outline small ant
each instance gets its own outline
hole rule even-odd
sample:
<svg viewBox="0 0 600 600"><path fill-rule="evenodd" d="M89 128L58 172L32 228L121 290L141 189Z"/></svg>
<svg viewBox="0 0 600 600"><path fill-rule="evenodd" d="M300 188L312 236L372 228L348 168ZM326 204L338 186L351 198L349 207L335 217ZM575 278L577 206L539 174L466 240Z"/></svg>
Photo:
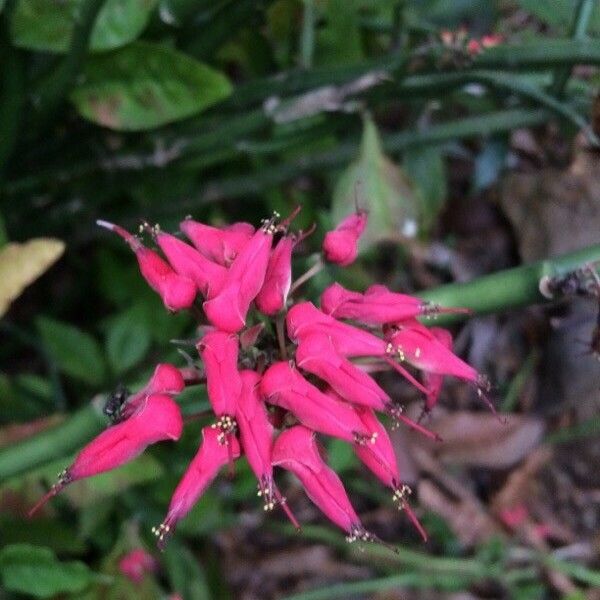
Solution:
<svg viewBox="0 0 600 600"><path fill-rule="evenodd" d="M118 384L114 391L110 395L107 400L103 409L103 413L109 418L112 424L118 423L121 419L123 406L130 395L130 391L122 384Z"/></svg>

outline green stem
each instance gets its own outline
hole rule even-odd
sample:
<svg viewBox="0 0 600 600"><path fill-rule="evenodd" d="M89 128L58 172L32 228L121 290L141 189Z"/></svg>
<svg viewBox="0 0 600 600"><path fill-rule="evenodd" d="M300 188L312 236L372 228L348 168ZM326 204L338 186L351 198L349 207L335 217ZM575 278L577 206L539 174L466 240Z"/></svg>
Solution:
<svg viewBox="0 0 600 600"><path fill-rule="evenodd" d="M299 157L292 162L281 164L274 164L268 169L235 177L207 182L192 199L180 202L177 207L165 205L157 210L156 216L167 215L174 212L191 211L212 202L217 202L227 198L246 197L253 194L260 194L267 188L278 185L307 172L320 171L342 166L355 157L358 151L359 139L340 143L334 150ZM383 140L384 149L391 153L398 153L410 147L420 145L434 145L453 139L490 135L518 128L543 124L551 118L551 112L540 110L511 109L457 120L433 126L425 130L406 131L385 136Z"/></svg>
<svg viewBox="0 0 600 600"><path fill-rule="evenodd" d="M51 429L0 450L0 482L4 481L42 464L58 459L73 452L87 442L106 425L106 419L96 405L91 404L67 417L64 422Z"/></svg>
<svg viewBox="0 0 600 600"><path fill-rule="evenodd" d="M594 8L598 0L580 0L575 13L570 34L573 40L581 40L585 39L588 25ZM566 85L571 74L571 66L557 69L554 76L554 82L550 91L556 96L562 96Z"/></svg>
<svg viewBox="0 0 600 600"><path fill-rule="evenodd" d="M106 418L102 413L103 397L99 396L86 406L67 416L64 422L39 434L7 447L0 449L0 483L40 466L72 454L86 444L108 424ZM203 400L197 401L198 394L189 394L184 398L182 393L180 405L185 416L203 411L209 408L208 402Z"/></svg>
<svg viewBox="0 0 600 600"><path fill-rule="evenodd" d="M315 41L315 27L316 13L314 0L303 0L303 4L304 8L303 13L303 18L301 38L301 66L305 69L309 69L312 67Z"/></svg>
<svg viewBox="0 0 600 600"><path fill-rule="evenodd" d="M82 7L80 15L74 29L68 53L58 67L34 94L37 98L41 109L37 117L37 127L42 128L47 126L66 97L82 68L86 57L90 38L95 21L104 3L104 0L87 0Z"/></svg>
<svg viewBox="0 0 600 600"><path fill-rule="evenodd" d="M587 264L600 261L600 245L595 245L561 256L497 272L466 283L455 283L446 285L420 293L421 298L450 307L465 307L471 309L475 314L481 315L508 310L549 300L539 291L539 283L542 277L563 275ZM439 322L447 322L463 319L468 315L455 314L438 318Z"/></svg>
<svg viewBox="0 0 600 600"><path fill-rule="evenodd" d="M396 547L394 552L387 548L374 544L367 544L356 548L360 552L361 562L364 560L378 564L399 565L429 572L444 574L453 574L473 578L482 578L489 575L489 568L483 563L475 559L463 558L443 558L412 550L404 546ZM294 536L313 541L323 542L336 547L343 551L347 552L355 548L346 542L344 537L337 532L320 526L310 525L303 525L301 530L298 534L293 527L287 524L279 525L272 524L269 528Z"/></svg>

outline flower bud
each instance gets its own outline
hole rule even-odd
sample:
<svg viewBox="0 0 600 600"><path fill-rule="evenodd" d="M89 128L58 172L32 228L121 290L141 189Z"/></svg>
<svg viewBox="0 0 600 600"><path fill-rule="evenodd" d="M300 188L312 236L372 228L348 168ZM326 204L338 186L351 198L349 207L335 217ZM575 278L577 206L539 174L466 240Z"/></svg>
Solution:
<svg viewBox="0 0 600 600"><path fill-rule="evenodd" d="M142 582L145 574L156 570L158 566L157 560L143 548L137 548L132 550L121 558L119 562L119 571L134 583L138 584Z"/></svg>
<svg viewBox="0 0 600 600"><path fill-rule="evenodd" d="M116 233L124 239L136 255L140 269L141 274L153 290L158 293L167 309L171 311L177 311L191 307L196 297L196 286L193 280L177 273L155 252L145 247L140 240L122 228L109 222L98 220L97 224Z"/></svg>
<svg viewBox="0 0 600 600"><path fill-rule="evenodd" d="M344 266L349 265L355 261L358 251L358 242L360 237L366 228L368 218L366 211L358 211L346 217L333 231L326 232L322 246L325 259L330 262Z"/></svg>
<svg viewBox="0 0 600 600"><path fill-rule="evenodd" d="M179 369L167 363L158 363L151 378L144 388L129 397L120 411L119 420L123 420L129 418L139 407L148 396L155 394L178 395L185 387L185 383L182 375Z"/></svg>

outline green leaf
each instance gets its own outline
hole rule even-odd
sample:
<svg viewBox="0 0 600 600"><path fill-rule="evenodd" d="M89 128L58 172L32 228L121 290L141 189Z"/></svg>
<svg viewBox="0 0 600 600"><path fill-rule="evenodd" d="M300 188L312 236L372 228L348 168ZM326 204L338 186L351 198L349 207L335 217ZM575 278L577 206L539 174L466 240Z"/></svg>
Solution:
<svg viewBox="0 0 600 600"><path fill-rule="evenodd" d="M75 25L81 13L85 0L18 0L13 14L11 24L11 36L15 45L33 50L63 53L68 51ZM144 30L158 0L106 0L95 22L90 39L90 51L95 52L113 50L134 41Z"/></svg>
<svg viewBox="0 0 600 600"><path fill-rule="evenodd" d="M172 589L187 600L209 600L211 596L205 573L199 561L192 553L187 546L183 545L179 540L171 539L163 555L163 561Z"/></svg>
<svg viewBox="0 0 600 600"><path fill-rule="evenodd" d="M106 341L107 356L109 364L115 373L119 375L125 372L142 360L149 349L151 340L149 330L138 317L139 311L129 310L121 314L113 320L108 330Z"/></svg>
<svg viewBox="0 0 600 600"><path fill-rule="evenodd" d="M82 591L92 582L93 574L84 563L78 561L60 562L51 549L44 547L38 547L27 544L16 544L5 547L0 553L0 572L5 589L30 595L40 598L49 598L62 593L77 593Z"/></svg>
<svg viewBox="0 0 600 600"><path fill-rule="evenodd" d="M417 188L420 204L420 223L423 231L430 231L437 219L446 199L447 191L447 181L445 165L441 149L435 146L415 146L408 149L404 155L403 165L406 173L410 173L410 178Z"/></svg>
<svg viewBox="0 0 600 600"><path fill-rule="evenodd" d="M364 123L363 135L358 159L349 166L340 178L333 193L332 216L336 223L353 211L356 199L360 207L369 210L369 220L367 229L361 240L363 249L368 247L381 240L396 239L400 236L413 237L417 232L418 203L412 184L403 171L383 153L380 138L375 125L368 116Z"/></svg>
<svg viewBox="0 0 600 600"><path fill-rule="evenodd" d="M94 386L103 382L105 374L105 364L100 347L92 336L71 325L45 317L39 317L37 321L37 327L47 350L64 373Z"/></svg>
<svg viewBox="0 0 600 600"><path fill-rule="evenodd" d="M359 25L358 4L356 0L328 0L325 6L326 26L320 31L316 56L317 62L322 65L350 64L358 62L364 58L362 49L361 36Z"/></svg>
<svg viewBox="0 0 600 600"><path fill-rule="evenodd" d="M230 95L232 86L224 75L182 53L161 45L143 42L137 42L117 51L93 57L87 62L83 82L72 94L71 98L80 114L93 122L117 130L146 130L196 114Z"/></svg>
<svg viewBox="0 0 600 600"><path fill-rule="evenodd" d="M551 2L541 2L538 0L518 0L518 4L525 10L534 15L546 24L556 28L563 33L567 33L573 20L577 5L579 0L554 0ZM596 2L589 22L588 29L591 33L596 33L600 32L600 6Z"/></svg>

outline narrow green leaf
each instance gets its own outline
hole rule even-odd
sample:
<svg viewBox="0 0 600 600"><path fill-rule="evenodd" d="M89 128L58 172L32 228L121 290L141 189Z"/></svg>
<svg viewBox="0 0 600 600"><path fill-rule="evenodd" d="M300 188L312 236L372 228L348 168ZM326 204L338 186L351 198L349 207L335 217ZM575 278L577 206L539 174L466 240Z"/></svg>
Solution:
<svg viewBox="0 0 600 600"><path fill-rule="evenodd" d="M40 598L49 598L61 593L76 593L81 592L92 582L93 574L84 563L78 561L60 562L51 549L24 544L7 545L0 553L0 573L5 589L30 595Z"/></svg>
<svg viewBox="0 0 600 600"><path fill-rule="evenodd" d="M91 385L98 385L103 381L105 374L105 364L99 344L92 336L71 325L52 319L40 316L37 320L37 327L47 350L62 372Z"/></svg>
<svg viewBox="0 0 600 600"><path fill-rule="evenodd" d="M119 315L111 324L107 332L106 343L107 357L112 370L117 374L122 374L141 361L149 349L151 340L149 330L137 316L137 311L129 310Z"/></svg>
<svg viewBox="0 0 600 600"><path fill-rule="evenodd" d="M11 28L11 36L15 45L33 50L61 53L68 52L75 25L81 13L85 0L19 0L12 15ZM111 50L125 45L136 39L145 28L152 12L157 4L157 0L106 0L95 22L90 41L90 51L95 52Z"/></svg>
<svg viewBox="0 0 600 600"><path fill-rule="evenodd" d="M321 65L353 64L363 60L361 36L358 17L358 3L354 0L329 0L325 5L326 25L320 32L315 58Z"/></svg>
<svg viewBox="0 0 600 600"><path fill-rule="evenodd" d="M200 563L188 548L177 540L170 540L169 544L163 554L164 564L172 589L187 600L209 600L211 596L204 571Z"/></svg>
<svg viewBox="0 0 600 600"><path fill-rule="evenodd" d="M554 0L551 2L541 2L538 0L518 0L518 4L526 11L534 15L546 24L556 28L562 33L566 33L573 19L573 16L577 6L578 0ZM596 33L600 32L600 5L596 3L588 27L591 32Z"/></svg>
<svg viewBox="0 0 600 600"><path fill-rule="evenodd" d="M354 210L357 200L360 207L365 208L369 211L369 222L367 230L361 241L364 249L378 241L386 239L397 239L399 235L411 237L417 234L417 200L411 183L403 171L384 154L377 129L373 121L368 116L365 120L358 160L352 163L341 176L334 190L332 208L333 218L336 223Z"/></svg>
<svg viewBox="0 0 600 600"><path fill-rule="evenodd" d="M228 96L232 90L231 85L224 75L182 53L161 45L143 42L137 42L116 51L91 58L86 67L83 82L72 94L71 98L80 114L93 122L117 130L146 130L196 114Z"/></svg>

